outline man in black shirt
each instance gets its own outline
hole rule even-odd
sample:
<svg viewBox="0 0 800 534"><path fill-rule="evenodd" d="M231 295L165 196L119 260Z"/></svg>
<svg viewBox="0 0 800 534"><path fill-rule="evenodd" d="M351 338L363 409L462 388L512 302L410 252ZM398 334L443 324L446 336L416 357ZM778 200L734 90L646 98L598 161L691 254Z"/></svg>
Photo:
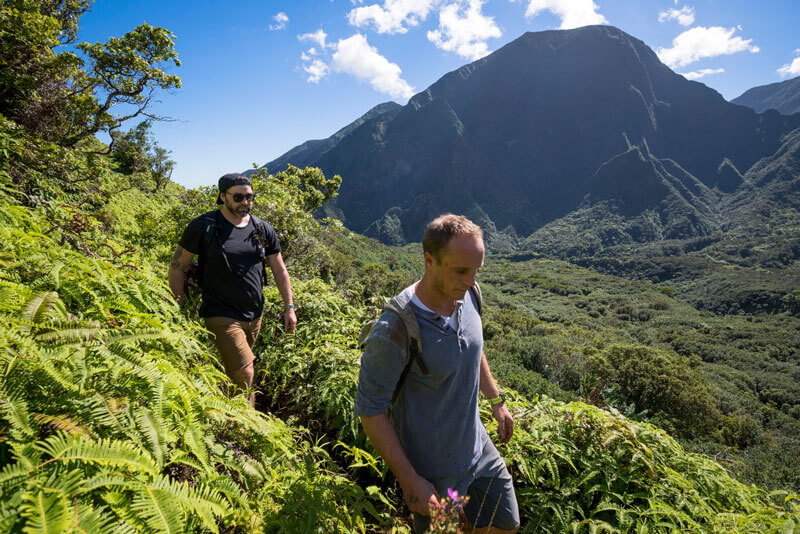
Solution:
<svg viewBox="0 0 800 534"><path fill-rule="evenodd" d="M178 303L182 306L184 298L183 291L186 270L195 255L199 255L202 301L199 315L205 319L206 327L213 333L228 376L242 390L252 386L254 376L252 347L260 329L264 303L262 280L266 262L269 266L285 306L284 325L287 332L293 331L297 322L292 297L291 283L281 255L279 242L275 231L268 223L250 214L254 196L250 180L242 174L230 173L220 178L218 202L222 207L193 219L187 226L173 256L169 271L169 284Z"/></svg>

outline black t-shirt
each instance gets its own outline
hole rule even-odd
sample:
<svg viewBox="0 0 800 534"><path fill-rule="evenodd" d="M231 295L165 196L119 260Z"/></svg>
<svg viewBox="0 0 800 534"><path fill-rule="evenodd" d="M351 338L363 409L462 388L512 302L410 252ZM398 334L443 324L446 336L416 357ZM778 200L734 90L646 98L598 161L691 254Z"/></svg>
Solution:
<svg viewBox="0 0 800 534"><path fill-rule="evenodd" d="M212 211L194 219L188 224L179 243L182 248L200 256L199 261L203 272L201 288L202 292L201 317L221 316L244 321L251 321L262 315L264 303L262 285L263 266L256 228L252 216L247 226L240 228L235 227L218 211ZM280 246L277 235L271 225L265 222L265 256L280 253Z"/></svg>

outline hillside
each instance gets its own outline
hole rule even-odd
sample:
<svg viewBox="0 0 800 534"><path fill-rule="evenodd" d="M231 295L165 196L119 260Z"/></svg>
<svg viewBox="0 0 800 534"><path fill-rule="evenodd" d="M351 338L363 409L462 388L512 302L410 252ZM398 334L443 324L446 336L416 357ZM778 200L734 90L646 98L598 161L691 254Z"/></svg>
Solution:
<svg viewBox="0 0 800 534"><path fill-rule="evenodd" d="M283 302L273 284L265 286L264 324L256 345L256 409L234 389L200 320L196 297L179 309L166 282L166 265L187 222L216 206L214 186L188 190L170 181L168 152L155 141L146 122L122 132L123 118L109 104L132 106L149 115L150 97L159 90L180 87L180 78L161 69L179 66L170 31L144 24L108 45L88 48L97 61L82 63L69 51L89 2L47 4L26 2L0 8L0 90L5 91L0 110L0 409L0 532L147 533L409 532L409 515L396 484L367 442L353 408L360 354L355 342L363 324L379 312L385 298L419 275L419 245L392 249L313 215L338 194L342 179L313 168L253 172L254 212L274 225L291 276L299 323L292 335L282 331ZM722 318L696 311L665 288L602 276L560 261L513 255L493 259L485 268L487 348L517 420L514 439L501 449L514 476L525 533L610 532L785 533L800 529L800 498L796 490L796 318L788 316ZM618 164L652 168L648 183L700 212L705 190L686 177L660 171L662 163L632 145ZM788 138L784 157L763 164L763 183L781 184L797 150ZM491 435L497 435L486 399L481 400L481 415ZM126 101L113 101L115 82L127 86ZM114 141L106 146L94 136L104 133ZM597 175L600 182L613 184L613 175Z"/></svg>
<svg viewBox="0 0 800 534"><path fill-rule="evenodd" d="M398 111L402 106L390 101L375 106L353 122L342 128L328 138L320 140L309 140L293 148L278 158L268 163L262 167L271 172L280 172L286 169L289 164L302 168L313 165L317 161L327 152L336 146L340 141L354 130L366 122L388 114L390 116ZM253 173L253 168L244 172L249 175Z"/></svg>
<svg viewBox="0 0 800 534"><path fill-rule="evenodd" d="M643 42L613 27L593 26L572 30L528 33L486 57L446 75L413 98L401 110L367 120L312 163L328 175L341 174L344 183L333 208L347 226L388 243L400 244L418 240L425 222L444 210L465 213L488 229L495 250L511 247L537 230L579 209L588 193L596 193L596 177L605 166L635 146L663 162L660 174L678 179L694 198L680 192L689 220L683 232L697 238L713 230L718 199L736 190L744 173L761 158L773 155L781 144L781 137L800 126L800 117L785 117L773 111L761 114L725 101L718 93L699 83L691 82L667 68ZM674 186L649 188L637 202L664 206L675 201ZM630 167L615 176L615 191L639 191L639 170ZM641 239L658 239L660 235L644 233ZM694 192L698 183L710 191ZM692 216L703 215L693 225Z"/></svg>
<svg viewBox="0 0 800 534"><path fill-rule="evenodd" d="M225 397L228 382L201 329L175 307L156 273L163 265L145 249L132 250L155 236L145 224L128 229L139 239L125 242L103 230L122 224L108 213L80 232L80 249L62 241L69 219L47 233L37 222L48 218L46 208L33 208L0 194L0 286L4 298L0 316L0 390L2 394L0 458L0 523L5 531L111 532L123 528L133 532L311 531L361 532L403 527L405 520L390 481L383 481L381 464L373 457L352 411L359 353L354 338L370 309L344 300L335 287L294 274L300 325L292 337L279 332L280 299L274 287L267 290L266 326L257 349L259 406L265 413L251 410L245 396ZM800 525L800 498L791 492L769 492L740 483L708 456L691 453L663 431L647 423L631 421L610 406L606 411L576 401L568 404L541 398L528 399L506 388L518 421L514 439L503 451L516 478L525 532L671 530L689 528L697 532L782 532ZM164 209L177 216L175 228L212 205L213 191L173 192ZM136 202L123 210L137 220L148 210ZM129 248L124 259L102 244ZM483 404L483 417L493 434L488 405ZM158 242L175 230L159 228ZM263 187L276 182L275 178L256 185L269 198Z"/></svg>
<svg viewBox="0 0 800 534"><path fill-rule="evenodd" d="M800 393L800 319L793 313L765 313L756 306L768 304L754 299L752 311L737 309L732 315L722 314L732 293L724 284L735 279L742 294L756 294L758 281L751 278L755 273L742 268L730 274L711 269L694 290L705 295L707 309L701 311L678 279L656 284L648 280L630 281L532 253L503 255L489 254L479 276L487 306L484 323L487 356L497 379L529 398L543 394L562 401L583 400L602 406L611 405L633 417L654 422L678 436L685 445L715 454L727 451L728 467L746 480L769 487L799 487ZM368 297L377 293L394 294L422 274L419 245L398 248L382 246L358 236L336 238L332 243L338 271L346 275L337 285ZM624 375L612 369L628 365Z"/></svg>
<svg viewBox="0 0 800 534"><path fill-rule="evenodd" d="M788 115L800 113L800 77L789 80L752 88L730 102L749 107L760 113L770 109L773 109L784 115Z"/></svg>

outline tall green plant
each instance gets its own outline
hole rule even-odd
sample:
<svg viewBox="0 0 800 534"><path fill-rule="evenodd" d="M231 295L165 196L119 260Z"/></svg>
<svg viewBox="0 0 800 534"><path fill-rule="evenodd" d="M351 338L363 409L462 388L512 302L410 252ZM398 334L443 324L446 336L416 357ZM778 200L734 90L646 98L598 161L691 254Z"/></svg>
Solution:
<svg viewBox="0 0 800 534"><path fill-rule="evenodd" d="M282 420L253 411L242 396L228 398L224 393L229 384L208 345L203 331L181 316L164 282L144 268L134 271L62 246L47 236L29 209L3 203L0 207L0 441L0 530L100 532L122 530L144 532L220 531L223 527L252 531L363 531L368 517L377 516L370 494L340 475L325 450L301 439Z"/></svg>

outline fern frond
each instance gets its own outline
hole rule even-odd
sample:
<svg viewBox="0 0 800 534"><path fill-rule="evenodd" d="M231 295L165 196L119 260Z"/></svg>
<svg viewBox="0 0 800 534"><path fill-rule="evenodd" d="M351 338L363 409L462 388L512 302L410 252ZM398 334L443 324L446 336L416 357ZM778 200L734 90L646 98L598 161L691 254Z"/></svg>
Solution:
<svg viewBox="0 0 800 534"><path fill-rule="evenodd" d="M24 285L6 280L0 280L0 312L17 313L24 303L29 301L30 290Z"/></svg>
<svg viewBox="0 0 800 534"><path fill-rule="evenodd" d="M133 489L138 486L129 478L118 476L110 476L105 474L101 474L85 480L81 489L81 493L87 493L100 488L107 488L118 487L124 489Z"/></svg>
<svg viewBox="0 0 800 534"><path fill-rule="evenodd" d="M20 522L21 516L21 507L23 495L25 494L24 488L17 488L13 490L9 488L4 488L2 501L0 499L0 532L11 532L15 530L15 526Z"/></svg>
<svg viewBox="0 0 800 534"><path fill-rule="evenodd" d="M205 482L226 497L230 502L235 503L244 508L249 508L249 501L247 493L243 492L241 487L231 478L228 476L219 475Z"/></svg>
<svg viewBox="0 0 800 534"><path fill-rule="evenodd" d="M198 422L196 416L188 418L183 438L185 444L200 462L203 466L205 471L209 472L213 471L209 464L208 451L201 425ZM190 409L190 414L193 412Z"/></svg>
<svg viewBox="0 0 800 534"><path fill-rule="evenodd" d="M42 323L42 327L46 326L50 331L39 334L35 336L35 340L40 343L48 343L61 345L75 343L77 342L82 343L103 337L103 331L99 324L95 321L82 325L76 326L73 321L53 321L46 323Z"/></svg>
<svg viewBox="0 0 800 534"><path fill-rule="evenodd" d="M149 486L144 485L136 493L131 504L131 510L148 525L151 532L162 532L172 534L178 534L183 532L184 517L177 503L168 492Z"/></svg>
<svg viewBox="0 0 800 534"><path fill-rule="evenodd" d="M65 472L65 469L54 469L49 473L48 478L39 484L40 489L44 489L64 494L66 496L71 496L76 494L80 491L84 479L84 475L83 471L79 469L75 469Z"/></svg>
<svg viewBox="0 0 800 534"><path fill-rule="evenodd" d="M134 344L140 341L151 340L158 340L164 338L165 333L162 329L148 328L136 331L127 330L122 333L115 333L107 337L107 343L112 344Z"/></svg>
<svg viewBox="0 0 800 534"><path fill-rule="evenodd" d="M21 508L21 515L27 519L23 533L62 534L70 528L71 520L66 499L63 494L40 491L26 493L23 499L23 504Z"/></svg>
<svg viewBox="0 0 800 534"><path fill-rule="evenodd" d="M31 424L31 418L29 413L27 404L23 398L13 398L0 398L0 415L4 419L9 422L9 432L13 440L20 441L25 441L33 437L36 433Z"/></svg>
<svg viewBox="0 0 800 534"><path fill-rule="evenodd" d="M0 484L4 484L15 479L26 477L30 474L30 466L20 462L15 463L5 465L0 472Z"/></svg>
<svg viewBox="0 0 800 534"><path fill-rule="evenodd" d="M179 502L184 508L198 515L207 529L217 532L214 516L220 516L225 515L227 502L219 491L201 483L190 486L162 476L150 485L155 489L160 490Z"/></svg>
<svg viewBox="0 0 800 534"><path fill-rule="evenodd" d="M54 320L63 319L67 317L67 311L57 292L52 291L40 293L33 297L28 303L20 319L25 323L31 323L38 324L44 322L49 319Z"/></svg>
<svg viewBox="0 0 800 534"><path fill-rule="evenodd" d="M195 457L186 452L182 450L178 450L171 456L167 465L174 464L183 464L191 467L199 471L203 471L205 468Z"/></svg>
<svg viewBox="0 0 800 534"><path fill-rule="evenodd" d="M82 534L110 534L118 531L114 524L114 518L103 508L95 508L89 505L82 504L77 507L77 514L74 515L73 527L75 533Z"/></svg>
<svg viewBox="0 0 800 534"><path fill-rule="evenodd" d="M80 393L81 389L79 386L75 385L73 378L71 376L67 376L58 369L55 366L51 360L43 358L39 360L39 370L43 372L62 388L66 391L76 393Z"/></svg>
<svg viewBox="0 0 800 534"><path fill-rule="evenodd" d="M152 452L158 465L163 466L167 448L165 435L166 431L163 420L157 414L146 408L142 407L137 409L134 416L139 429L146 438Z"/></svg>
<svg viewBox="0 0 800 534"><path fill-rule="evenodd" d="M50 457L50 461L73 462L81 462L139 470L156 477L160 470L158 466L148 454L139 450L131 444L127 442L105 439L95 442L76 436L70 436L59 433L36 445L37 448Z"/></svg>

